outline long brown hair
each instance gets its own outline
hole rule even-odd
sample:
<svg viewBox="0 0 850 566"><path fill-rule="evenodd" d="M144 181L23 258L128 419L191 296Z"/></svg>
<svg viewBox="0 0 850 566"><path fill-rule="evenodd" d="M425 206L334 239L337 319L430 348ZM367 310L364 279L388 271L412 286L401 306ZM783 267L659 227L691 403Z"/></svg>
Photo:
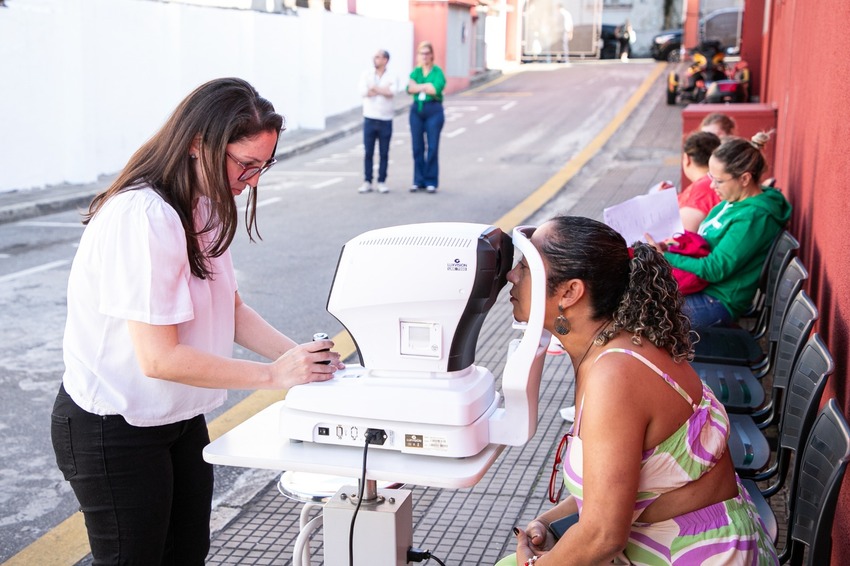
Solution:
<svg viewBox="0 0 850 566"><path fill-rule="evenodd" d="M225 161L227 145L266 132L279 132L283 130L283 117L276 113L272 104L260 96L250 84L238 78L223 78L210 81L198 87L180 103L162 127L134 153L120 174L106 190L95 197L83 217L83 223L87 224L110 198L124 191L149 186L159 194L179 215L186 234L188 258L193 276L204 278L214 276L208 259L222 255L232 242L238 223L237 207L231 192ZM210 202L211 212L204 226L198 229L194 226L193 210L196 199L204 194L201 187L206 187ZM259 238L256 217L256 189L250 187L246 212L246 228L251 241L255 230ZM189 150L196 141L202 166L199 179ZM204 248L199 236L208 233L212 235L209 245Z"/></svg>

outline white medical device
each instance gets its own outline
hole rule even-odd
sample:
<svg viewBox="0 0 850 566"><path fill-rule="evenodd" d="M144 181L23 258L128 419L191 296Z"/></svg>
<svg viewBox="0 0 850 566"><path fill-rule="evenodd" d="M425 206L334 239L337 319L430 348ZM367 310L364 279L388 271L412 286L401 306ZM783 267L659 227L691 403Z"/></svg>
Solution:
<svg viewBox="0 0 850 566"><path fill-rule="evenodd" d="M350 364L330 381L297 386L288 391L281 417L281 429L288 438L299 441L362 447L367 430L383 431L382 443L373 447L422 455L462 458L477 454L490 444L522 445L536 432L539 383L550 334L542 328L545 305L545 277L542 260L528 238L533 228L515 228L511 239L497 227L467 223L426 223L391 227L366 232L344 244L326 309L343 324L355 341L361 364ZM505 346L509 353L502 378L501 394L496 388L496 379L488 369L474 365L475 347L485 316L495 302L514 261L514 248L526 258L531 276L532 294L530 320L522 325L524 336Z"/></svg>

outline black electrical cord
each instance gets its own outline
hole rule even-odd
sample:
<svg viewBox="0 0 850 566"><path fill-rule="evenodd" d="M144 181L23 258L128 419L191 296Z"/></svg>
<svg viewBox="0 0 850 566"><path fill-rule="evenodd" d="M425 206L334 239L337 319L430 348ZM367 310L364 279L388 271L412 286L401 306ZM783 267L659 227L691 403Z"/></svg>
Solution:
<svg viewBox="0 0 850 566"><path fill-rule="evenodd" d="M363 499L363 495L366 479L366 468L368 449L370 443L376 433L368 430L365 436L365 442L363 456L362 472L358 490L358 500L350 523L349 542L349 566L353 566L353 548L355 521Z"/></svg>
<svg viewBox="0 0 850 566"><path fill-rule="evenodd" d="M407 562L419 562L426 561L426 563L432 559L436 561L440 566L446 566L439 558L431 554L431 552L427 550L422 550L414 547L410 547L407 552Z"/></svg>

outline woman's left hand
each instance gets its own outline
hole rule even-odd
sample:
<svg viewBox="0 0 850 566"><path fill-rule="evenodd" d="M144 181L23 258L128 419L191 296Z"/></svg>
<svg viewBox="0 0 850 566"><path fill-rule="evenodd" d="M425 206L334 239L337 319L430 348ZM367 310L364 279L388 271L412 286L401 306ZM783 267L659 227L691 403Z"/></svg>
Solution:
<svg viewBox="0 0 850 566"><path fill-rule="evenodd" d="M549 549L544 549L532 544L531 540L525 531L515 527L515 533L517 537L517 545L516 556L518 565L524 564L533 556L541 556L547 553Z"/></svg>
<svg viewBox="0 0 850 566"><path fill-rule="evenodd" d="M341 361L338 353L330 350L333 346L333 342L329 340L319 340L296 346L271 363L274 382L279 388L288 389L294 386L315 381L325 381L330 379L334 376L334 372L345 367Z"/></svg>

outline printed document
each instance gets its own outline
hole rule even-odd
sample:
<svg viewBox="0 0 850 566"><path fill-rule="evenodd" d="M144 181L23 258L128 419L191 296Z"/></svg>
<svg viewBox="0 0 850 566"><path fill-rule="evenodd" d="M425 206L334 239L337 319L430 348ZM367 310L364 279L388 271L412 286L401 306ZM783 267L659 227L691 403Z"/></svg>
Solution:
<svg viewBox="0 0 850 566"><path fill-rule="evenodd" d="M603 221L623 236L629 246L636 241L645 241L644 233L648 233L657 242L663 241L683 232L676 191L668 189L644 195L640 195L619 204L605 209L603 215Z"/></svg>

